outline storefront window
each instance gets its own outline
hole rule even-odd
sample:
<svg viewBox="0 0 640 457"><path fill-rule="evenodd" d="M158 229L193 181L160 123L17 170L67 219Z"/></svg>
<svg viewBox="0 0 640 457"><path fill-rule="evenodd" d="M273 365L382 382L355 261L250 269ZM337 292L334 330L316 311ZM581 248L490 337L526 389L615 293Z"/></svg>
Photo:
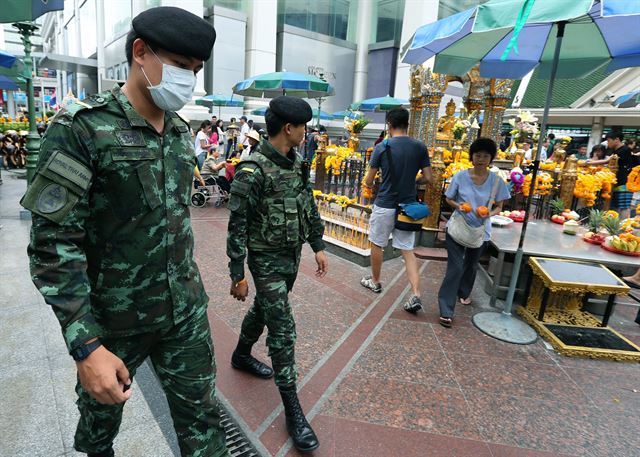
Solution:
<svg viewBox="0 0 640 457"><path fill-rule="evenodd" d="M105 37L107 42L108 42L124 33L129 31L132 17L131 18L132 13L131 0L113 0L107 3L104 8L105 20Z"/></svg>
<svg viewBox="0 0 640 457"><path fill-rule="evenodd" d="M246 4L247 0L204 0L204 7L206 8L214 6L217 6L237 11L246 12Z"/></svg>
<svg viewBox="0 0 640 457"><path fill-rule="evenodd" d="M350 8L352 0L280 0L278 3L278 21L280 25L285 24L337 38L346 40L348 28Z"/></svg>
<svg viewBox="0 0 640 457"><path fill-rule="evenodd" d="M372 20L376 21L372 25L373 29L372 38L372 42L376 43L388 41L400 41L402 30L402 26L405 4L405 0L377 0L377 13Z"/></svg>
<svg viewBox="0 0 640 457"><path fill-rule="evenodd" d="M87 58L96 53L97 44L96 29L96 9L95 0L86 0L80 8L79 14L80 18L81 39L81 56Z"/></svg>

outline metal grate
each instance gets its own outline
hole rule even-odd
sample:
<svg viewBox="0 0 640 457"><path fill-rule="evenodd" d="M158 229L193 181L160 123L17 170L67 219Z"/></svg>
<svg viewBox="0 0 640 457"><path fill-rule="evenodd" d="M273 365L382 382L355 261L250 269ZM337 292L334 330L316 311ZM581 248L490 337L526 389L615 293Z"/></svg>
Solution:
<svg viewBox="0 0 640 457"><path fill-rule="evenodd" d="M237 425L222 405L220 405L221 409L221 424L224 428L226 435L226 443L232 457L261 457L261 456Z"/></svg>

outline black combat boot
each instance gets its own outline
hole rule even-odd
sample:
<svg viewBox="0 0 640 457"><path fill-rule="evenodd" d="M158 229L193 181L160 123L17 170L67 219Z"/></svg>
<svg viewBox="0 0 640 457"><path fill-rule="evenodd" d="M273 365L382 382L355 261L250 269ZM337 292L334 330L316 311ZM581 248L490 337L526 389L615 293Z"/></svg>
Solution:
<svg viewBox="0 0 640 457"><path fill-rule="evenodd" d="M247 372L264 379L270 379L274 374L273 369L258 360L251 355L251 346L244 344L240 340L232 356L231 361L232 367Z"/></svg>
<svg viewBox="0 0 640 457"><path fill-rule="evenodd" d="M295 385L278 388L283 401L285 411L286 425L288 432L292 439L295 447L302 452L311 452L319 447L319 442L316 435L307 420L300 406Z"/></svg>
<svg viewBox="0 0 640 457"><path fill-rule="evenodd" d="M96 453L88 453L87 456L90 457L114 457L115 455L112 447L109 447L109 448L100 452Z"/></svg>

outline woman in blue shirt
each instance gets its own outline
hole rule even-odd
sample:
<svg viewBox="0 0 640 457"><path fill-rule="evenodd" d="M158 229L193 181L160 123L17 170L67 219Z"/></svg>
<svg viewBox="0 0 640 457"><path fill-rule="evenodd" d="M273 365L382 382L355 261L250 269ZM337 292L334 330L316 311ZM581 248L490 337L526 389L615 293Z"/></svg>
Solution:
<svg viewBox="0 0 640 457"><path fill-rule="evenodd" d="M458 243L447 233L446 242L448 257L446 273L438 295L440 314L440 324L446 327L451 327L457 298L461 304L467 305L471 304L470 296L475 280L478 262L486 243L490 238L491 228L490 217L497 214L502 210L503 202L510 198L510 193L504 181L496 174L489 171L489 167L496 155L497 149L496 143L492 140L487 138L479 138L470 145L470 154L473 168L456 173L453 178L445 193L447 203L456 211L463 215L467 224L473 227L485 226L483 245L478 248L468 248ZM481 217L476 213L476 209L481 206L488 206L489 202L496 181L498 179L494 206L486 217ZM461 211L461 206L464 202L470 204L472 210L468 212Z"/></svg>

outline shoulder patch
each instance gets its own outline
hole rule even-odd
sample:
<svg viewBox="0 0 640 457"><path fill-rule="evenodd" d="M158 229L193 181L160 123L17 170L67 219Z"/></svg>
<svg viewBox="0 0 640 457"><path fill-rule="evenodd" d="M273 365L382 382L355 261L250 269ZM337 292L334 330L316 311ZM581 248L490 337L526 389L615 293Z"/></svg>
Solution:
<svg viewBox="0 0 640 457"><path fill-rule="evenodd" d="M68 200L68 192L66 188L59 184L55 183L50 183L43 187L38 195L36 205L39 211L44 214L49 214L57 212L65 206Z"/></svg>
<svg viewBox="0 0 640 457"><path fill-rule="evenodd" d="M75 116L80 112L100 107L106 105L108 102L108 98L107 94L94 94L85 102L77 100L66 104L50 121L67 125L71 125Z"/></svg>
<svg viewBox="0 0 640 457"><path fill-rule="evenodd" d="M254 169L256 168L244 167L239 170L243 172L253 173L256 170Z"/></svg>
<svg viewBox="0 0 640 457"><path fill-rule="evenodd" d="M44 167L43 172L50 171L64 178L77 186L84 191L89 187L93 174L91 170L79 161L59 151L54 151Z"/></svg>

